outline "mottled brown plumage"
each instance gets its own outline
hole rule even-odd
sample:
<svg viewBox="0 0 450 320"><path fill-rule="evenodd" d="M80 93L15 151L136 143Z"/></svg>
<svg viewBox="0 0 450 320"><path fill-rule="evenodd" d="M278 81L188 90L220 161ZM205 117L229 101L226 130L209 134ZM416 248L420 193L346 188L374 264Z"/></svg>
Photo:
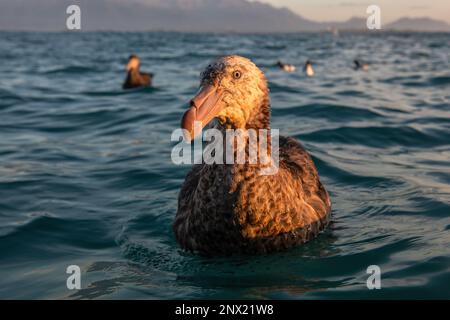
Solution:
<svg viewBox="0 0 450 320"><path fill-rule="evenodd" d="M196 164L186 178L179 195L178 210L173 227L177 240L184 249L206 255L259 254L282 250L309 241L325 228L330 218L331 204L328 194L320 181L316 168L310 156L294 138L279 137L279 171L273 175L261 175L260 171L264 164ZM219 121L216 128L224 132L226 128L243 129L270 129L270 106L267 83L263 74L250 60L237 56L228 56L219 59L208 67L202 77L202 86L219 92L219 107L214 107L216 117ZM195 97L187 114L192 113L196 116L203 113L202 106L197 105L199 100ZM190 117L184 116L183 127L190 131ZM208 105L208 98L202 97L201 102ZM246 139L245 150L248 155L248 139Z"/></svg>
<svg viewBox="0 0 450 320"><path fill-rule="evenodd" d="M123 85L123 89L128 89L142 87L148 87L152 85L153 74L149 73L140 73L140 62L139 58L135 55L131 55L129 58L126 69L127 71L127 76Z"/></svg>

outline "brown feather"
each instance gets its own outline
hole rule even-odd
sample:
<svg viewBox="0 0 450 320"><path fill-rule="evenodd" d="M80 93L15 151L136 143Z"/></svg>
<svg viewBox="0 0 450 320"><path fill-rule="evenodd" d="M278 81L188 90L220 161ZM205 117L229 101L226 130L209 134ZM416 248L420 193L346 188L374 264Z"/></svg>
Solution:
<svg viewBox="0 0 450 320"><path fill-rule="evenodd" d="M123 89L127 89L141 87L148 87L152 85L152 81L153 75L154 74L142 73L138 70L133 69L128 72L125 81L123 85Z"/></svg>

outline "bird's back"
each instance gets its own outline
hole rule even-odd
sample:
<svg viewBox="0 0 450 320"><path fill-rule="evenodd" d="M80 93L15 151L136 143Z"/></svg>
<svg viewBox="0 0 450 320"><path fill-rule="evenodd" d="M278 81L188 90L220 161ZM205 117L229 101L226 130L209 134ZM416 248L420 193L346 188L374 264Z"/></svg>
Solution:
<svg viewBox="0 0 450 320"><path fill-rule="evenodd" d="M152 82L153 74L149 73L142 73L138 71L129 71L127 75L125 82L124 81L123 88L125 89L141 87L148 87L152 85Z"/></svg>

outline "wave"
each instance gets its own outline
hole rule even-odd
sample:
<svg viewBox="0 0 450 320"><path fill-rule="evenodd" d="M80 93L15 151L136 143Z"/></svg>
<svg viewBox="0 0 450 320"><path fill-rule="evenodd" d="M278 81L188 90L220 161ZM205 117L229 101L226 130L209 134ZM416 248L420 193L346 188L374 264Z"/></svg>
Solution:
<svg viewBox="0 0 450 320"><path fill-rule="evenodd" d="M111 235L108 225L101 221L96 219L78 219L74 220L54 217L46 215L41 215L30 219L15 227L12 231L5 235L0 236L0 249L2 253L0 260L4 262L8 261L10 263L12 259L22 259L21 256L28 256L27 259L42 260L49 259L54 255L68 255L85 250L97 250L108 249L116 246L115 240Z"/></svg>
<svg viewBox="0 0 450 320"><path fill-rule="evenodd" d="M49 70L42 72L42 74L52 75L53 74L65 74L72 75L70 74L77 75L81 75L93 72L97 72L100 71L96 68L89 67L83 66L67 66L63 67L60 67Z"/></svg>
<svg viewBox="0 0 450 320"><path fill-rule="evenodd" d="M319 130L301 135L301 139L307 141L346 144L355 144L369 147L380 148L385 148L395 146L401 146L415 148L444 146L450 144L450 132L442 130L434 130L420 131L414 128L406 126L398 127L385 126L375 127L371 126L361 127L353 127L344 126L334 129L329 129Z"/></svg>
<svg viewBox="0 0 450 320"><path fill-rule="evenodd" d="M442 86L449 85L450 83L450 76L437 76L429 79L429 81L430 85L435 86Z"/></svg>
<svg viewBox="0 0 450 320"><path fill-rule="evenodd" d="M349 105L327 104L312 103L310 104L300 105L281 109L279 108L274 108L273 111L274 117L281 116L291 116L312 118L319 119L328 119L331 123L340 122L346 122L354 120L379 120L385 117L384 116L373 110L350 106Z"/></svg>

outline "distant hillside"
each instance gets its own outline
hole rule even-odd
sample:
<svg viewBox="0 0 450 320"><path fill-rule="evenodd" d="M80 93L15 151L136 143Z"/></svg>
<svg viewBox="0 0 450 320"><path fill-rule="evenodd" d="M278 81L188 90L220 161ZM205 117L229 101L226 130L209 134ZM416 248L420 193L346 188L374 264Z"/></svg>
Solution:
<svg viewBox="0 0 450 320"><path fill-rule="evenodd" d="M445 22L424 17L424 18L406 18L401 18L391 23L386 24L382 25L382 30L389 31L422 31L431 32L450 31L450 25ZM322 24L330 29L349 30L362 30L366 29L366 18L362 17L353 17L347 21L341 22L327 22Z"/></svg>
<svg viewBox="0 0 450 320"><path fill-rule="evenodd" d="M426 17L418 18L410 18L406 17L397 20L387 25L386 25L385 29L389 30L404 31L429 31L427 32L436 31L450 31L450 25L445 22L431 19Z"/></svg>
<svg viewBox="0 0 450 320"><path fill-rule="evenodd" d="M136 31L158 30L199 32L210 31L215 32L224 31L247 32L275 32L312 31L320 29L320 24L311 20L307 20L287 9L278 9L266 4L241 0L159 0L147 1L145 4L131 1L103 0L76 1L60 0L0 0L0 30L64 30L66 15L65 8L71 4L79 4L82 12L82 30L88 31L97 30Z"/></svg>
<svg viewBox="0 0 450 320"><path fill-rule="evenodd" d="M60 31L65 30L65 22L67 17L65 10L69 4L79 4L82 12L82 31L88 31L109 30L114 31L156 31L215 32L286 32L319 31L332 29L347 30L366 30L366 17L355 17L343 22L327 22L323 23L309 20L285 8L275 8L271 5L245 0L131 0L127 1L111 0L0 0L0 30ZM405 30L446 31L450 30L449 25L443 22L425 18L416 19L404 18L382 27L387 30Z"/></svg>
<svg viewBox="0 0 450 320"><path fill-rule="evenodd" d="M362 17L353 17L348 20L343 22L326 22L322 23L322 26L326 27L329 29L350 30L367 30L367 19Z"/></svg>

